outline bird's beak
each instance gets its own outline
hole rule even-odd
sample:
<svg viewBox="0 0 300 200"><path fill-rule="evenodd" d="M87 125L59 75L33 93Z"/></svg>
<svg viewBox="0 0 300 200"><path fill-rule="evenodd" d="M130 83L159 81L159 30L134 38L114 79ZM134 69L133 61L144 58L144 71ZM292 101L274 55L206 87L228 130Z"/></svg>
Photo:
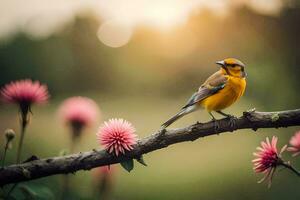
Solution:
<svg viewBox="0 0 300 200"><path fill-rule="evenodd" d="M247 77L247 73L244 71L242 71L242 77L246 78Z"/></svg>
<svg viewBox="0 0 300 200"><path fill-rule="evenodd" d="M218 61L215 63L221 66L221 67L225 69L225 62L223 61Z"/></svg>

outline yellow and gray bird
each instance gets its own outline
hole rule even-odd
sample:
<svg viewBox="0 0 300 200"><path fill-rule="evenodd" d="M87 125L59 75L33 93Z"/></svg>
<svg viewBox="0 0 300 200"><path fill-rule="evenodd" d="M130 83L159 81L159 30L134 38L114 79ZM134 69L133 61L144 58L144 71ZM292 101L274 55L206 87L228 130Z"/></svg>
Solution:
<svg viewBox="0 0 300 200"><path fill-rule="evenodd" d="M228 58L221 61L216 62L216 64L220 65L220 70L216 72L207 79L200 87L197 92L193 94L186 104L178 113L163 124L162 123L162 128L164 129L180 118L184 116L201 108L204 108L211 116L213 121L216 121L216 119L212 113L214 111L224 116L229 118L231 120L234 116L222 112L222 110L230 106L238 100L244 93L246 86L246 77L245 66L240 60L233 58ZM216 124L216 128L218 128L218 124Z"/></svg>

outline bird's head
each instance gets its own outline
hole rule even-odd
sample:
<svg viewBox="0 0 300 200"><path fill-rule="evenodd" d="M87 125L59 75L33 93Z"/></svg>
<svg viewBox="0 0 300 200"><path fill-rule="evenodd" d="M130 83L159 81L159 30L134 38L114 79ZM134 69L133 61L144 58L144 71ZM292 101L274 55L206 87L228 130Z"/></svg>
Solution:
<svg viewBox="0 0 300 200"><path fill-rule="evenodd" d="M220 65L224 73L225 73L232 76L238 77L242 77L242 78L246 77L245 66L240 60L233 58L228 58L221 61L217 61L216 64Z"/></svg>

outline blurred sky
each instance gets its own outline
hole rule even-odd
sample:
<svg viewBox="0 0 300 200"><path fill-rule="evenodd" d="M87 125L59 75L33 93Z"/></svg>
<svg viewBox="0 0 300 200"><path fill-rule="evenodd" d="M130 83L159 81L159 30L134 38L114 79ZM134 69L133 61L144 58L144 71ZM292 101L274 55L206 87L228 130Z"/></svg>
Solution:
<svg viewBox="0 0 300 200"><path fill-rule="evenodd" d="M60 31L67 25L74 22L76 16L85 15L92 15L103 21L98 33L99 39L108 46L115 47L124 46L130 39L135 26L149 26L161 30L169 29L185 23L194 12L199 12L203 8L212 10L215 15L224 16L234 7L244 5L261 13L268 15L277 15L283 7L282 0L187 0L99 0L28 0L24 1L20 0L0 0L0 39L13 38L16 33L23 32L30 37L37 39L42 39Z"/></svg>

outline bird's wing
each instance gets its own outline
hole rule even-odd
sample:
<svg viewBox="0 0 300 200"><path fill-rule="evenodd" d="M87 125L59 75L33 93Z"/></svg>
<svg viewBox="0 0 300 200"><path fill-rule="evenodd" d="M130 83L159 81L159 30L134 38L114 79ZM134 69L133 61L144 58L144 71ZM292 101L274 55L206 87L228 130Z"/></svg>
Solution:
<svg viewBox="0 0 300 200"><path fill-rule="evenodd" d="M227 80L227 76L218 71L212 75L206 80L204 84L201 85L198 91L194 93L183 108L183 109L193 105L202 100L214 94L225 87Z"/></svg>

